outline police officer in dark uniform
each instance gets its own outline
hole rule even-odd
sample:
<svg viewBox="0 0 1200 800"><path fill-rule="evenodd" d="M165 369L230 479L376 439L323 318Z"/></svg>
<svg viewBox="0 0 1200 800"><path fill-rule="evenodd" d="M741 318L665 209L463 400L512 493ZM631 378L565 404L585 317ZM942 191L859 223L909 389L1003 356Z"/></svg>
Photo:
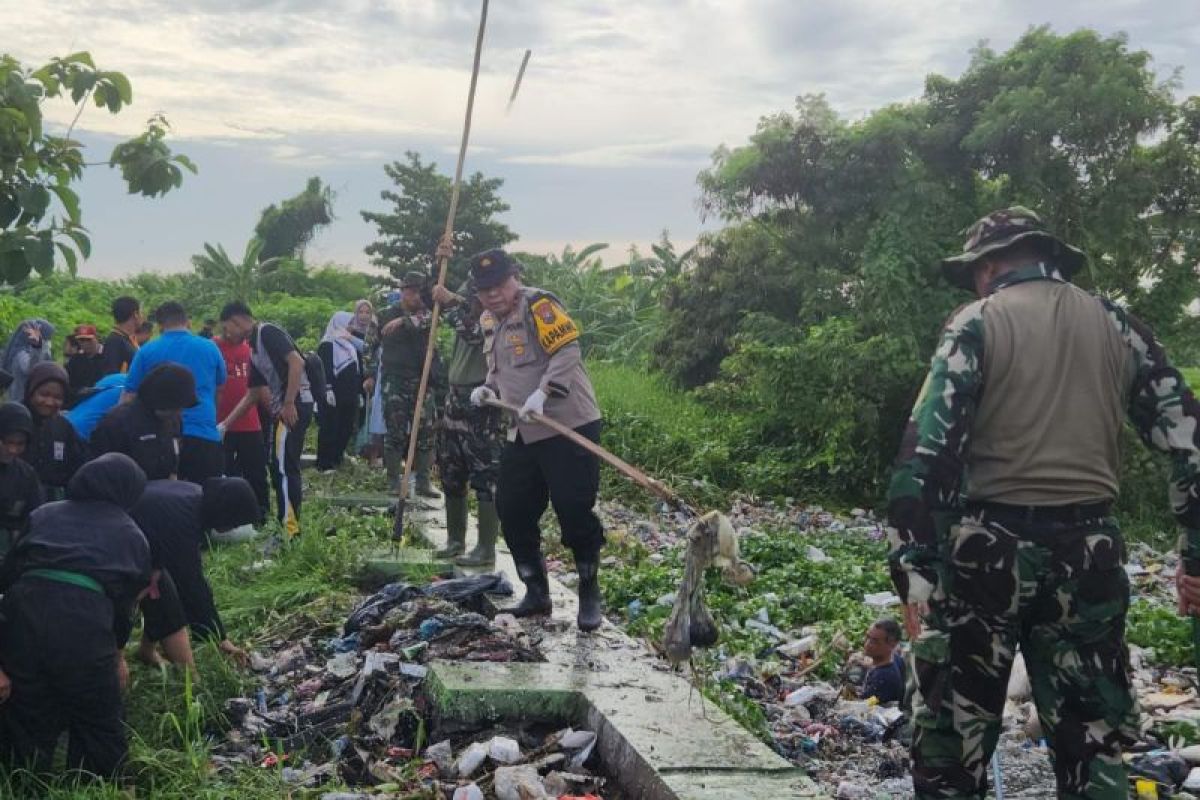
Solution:
<svg viewBox="0 0 1200 800"><path fill-rule="evenodd" d="M93 430L90 445L93 453L122 452L135 460L150 480L170 478L177 475L182 411L197 404L194 378L189 370L177 364L167 363L155 367L144 379L132 401L112 408Z"/></svg>
<svg viewBox="0 0 1200 800"><path fill-rule="evenodd" d="M586 632L599 627L603 619L598 576L599 554L604 541L603 527L593 510L599 486L599 461L594 455L530 417L533 412L556 420L596 443L600 440L601 416L589 378L583 366L578 328L555 296L543 290L520 285L518 264L502 249L490 249L471 259L471 276L485 311L483 324L488 370L486 382L471 393L471 403L481 406L494 397L521 407L519 420L509 428L501 458L497 503L503 533L527 592L514 613L519 616L547 614L552 610L546 571L541 551L539 521L548 504L553 505L565 545L574 553L579 581L578 627Z"/></svg>

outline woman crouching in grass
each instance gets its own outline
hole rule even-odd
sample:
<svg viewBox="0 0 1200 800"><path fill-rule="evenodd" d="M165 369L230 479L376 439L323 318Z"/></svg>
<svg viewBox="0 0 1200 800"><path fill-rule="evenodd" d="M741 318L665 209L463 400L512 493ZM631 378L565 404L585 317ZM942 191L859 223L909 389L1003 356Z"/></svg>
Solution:
<svg viewBox="0 0 1200 800"><path fill-rule="evenodd" d="M0 569L0 591L4 592L0 641L0 760L44 774L50 772L58 740L64 729L68 734L67 768L107 778L118 774L127 755L122 692L129 675L121 652L131 633L133 607L150 586L151 560L148 542L127 511L139 500L147 481L141 469L127 455L109 453L81 467L66 487L66 501L42 506L31 514L29 530L18 541Z"/></svg>

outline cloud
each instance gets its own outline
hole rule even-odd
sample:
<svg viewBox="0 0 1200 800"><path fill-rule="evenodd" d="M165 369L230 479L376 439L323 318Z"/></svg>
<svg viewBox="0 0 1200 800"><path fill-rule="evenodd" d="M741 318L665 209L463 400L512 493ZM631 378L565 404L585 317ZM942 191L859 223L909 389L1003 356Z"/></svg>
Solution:
<svg viewBox="0 0 1200 800"><path fill-rule="evenodd" d="M696 174L717 144L742 144L763 115L792 107L796 95L822 92L842 115L856 119L881 106L919 97L928 73L958 75L968 62L970 48L986 38L997 51L1009 47L1030 25L1049 24L1060 33L1091 25L1105 34L1127 31L1131 47L1150 51L1163 78L1176 66L1184 69L1181 94L1200 94L1200 18L1193 3L1161 3L1150 0L1003 0L988 4L947 3L942 0L848 0L822 4L800 0L506 0L491 3L467 169L505 178L513 228L533 242L650 241L665 224L681 239L691 240L701 225L694 208ZM179 202L189 210L155 220L163 234L128 263L140 265L183 260L199 238L243 242L256 208L298 191L305 176L318 172L345 191L341 218L323 235L332 255L359 260L372 232L357 224L357 209L376 200L383 176L377 165L415 149L450 169L457 152L480 0L22 0L21 33L5 46L31 65L76 50L89 49L103 68L123 70L134 84L135 105L117 117L89 106L75 130L105 140L138 132L151 113L166 113L182 151L199 153L201 174L174 199L136 206L97 221L119 226L131 213L152 216ZM510 111L506 104L525 48L533 53L518 99ZM75 113L67 103L45 106L51 124L64 128ZM167 228L177 217L191 225L184 233ZM96 240L115 243L116 233L103 230Z"/></svg>
<svg viewBox="0 0 1200 800"><path fill-rule="evenodd" d="M607 145L554 153L533 153L504 157L500 162L509 164L596 167L629 167L645 165L701 165L706 162L712 148L702 143L682 141L658 141L654 142Z"/></svg>

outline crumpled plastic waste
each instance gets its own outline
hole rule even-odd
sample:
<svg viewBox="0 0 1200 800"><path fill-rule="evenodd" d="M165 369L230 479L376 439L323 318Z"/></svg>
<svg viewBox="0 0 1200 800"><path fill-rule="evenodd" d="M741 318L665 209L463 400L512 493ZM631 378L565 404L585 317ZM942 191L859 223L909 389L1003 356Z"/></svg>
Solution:
<svg viewBox="0 0 1200 800"><path fill-rule="evenodd" d="M721 567L723 577L732 584L745 586L754 579L754 569L740 558L737 534L728 518L722 514L713 511L696 520L688 531L684 575L677 592L673 608L665 626L663 642L666 658L676 664L690 659L693 647L711 647L719 639L719 631L704 601L704 572L710 566Z"/></svg>
<svg viewBox="0 0 1200 800"><path fill-rule="evenodd" d="M459 604L484 594L512 595L514 590L512 585L503 573L486 573L445 580L433 583L425 590L428 596L441 598Z"/></svg>

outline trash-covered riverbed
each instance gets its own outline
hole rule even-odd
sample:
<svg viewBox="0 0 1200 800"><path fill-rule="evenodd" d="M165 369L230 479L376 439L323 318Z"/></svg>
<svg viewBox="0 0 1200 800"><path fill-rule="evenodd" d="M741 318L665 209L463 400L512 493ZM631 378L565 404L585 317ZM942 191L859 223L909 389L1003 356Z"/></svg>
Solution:
<svg viewBox="0 0 1200 800"><path fill-rule="evenodd" d="M281 771L285 780L299 789L316 790L328 785L352 787L319 794L326 800L420 796L462 800L523 800L570 797L617 800L618 795L597 764L594 732L532 722L517 729L457 730L441 739L431 727L432 710L421 688L429 670L425 663L435 659L471 662L540 662L538 626L523 626L508 613L489 616L484 594L512 594L512 587L502 575L479 575L419 585L391 583L365 598L350 612L338 636L277 642L250 655L258 689L252 694L228 700L225 711L228 729L221 732L213 759L217 770L245 764Z"/></svg>
<svg viewBox="0 0 1200 800"><path fill-rule="evenodd" d="M728 512L739 532L744 555L760 569L758 584L737 592L709 583L722 639L706 658L697 662L696 682L713 688L779 753L803 768L832 796L852 800L896 800L913 797L908 752L911 730L902 703L884 707L866 703L857 696L864 672L860 648L865 630L875 618L900 618L900 608L886 576L882 523L867 510L857 509L845 516L795 504L771 505L738 500ZM1184 654L1190 661L1186 623L1174 618L1175 555L1139 545L1131 546L1127 567L1134 600L1129 639L1154 647L1130 645L1134 682L1143 712L1142 736L1128 755L1132 792L1154 783L1159 796L1200 797L1200 697L1194 668L1178 666ZM656 648L679 573L678 552L688 521L661 508L652 515L608 502L599 508L607 527L624 546L621 558L609 558L608 567L616 572L621 607L610 608L610 616ZM998 775L1006 798L1043 798L1055 795L1054 777L1022 663L1011 680L992 780ZM574 581L568 558L557 569L565 583Z"/></svg>

